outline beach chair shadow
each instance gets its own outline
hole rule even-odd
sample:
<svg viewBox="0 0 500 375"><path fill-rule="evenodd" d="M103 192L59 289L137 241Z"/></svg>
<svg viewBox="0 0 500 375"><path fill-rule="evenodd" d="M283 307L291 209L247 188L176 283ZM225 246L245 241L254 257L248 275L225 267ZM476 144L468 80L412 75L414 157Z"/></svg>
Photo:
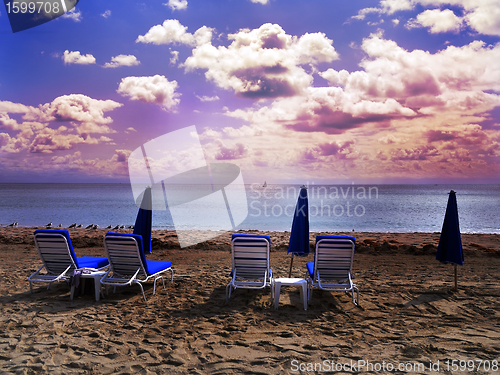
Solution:
<svg viewBox="0 0 500 375"><path fill-rule="evenodd" d="M308 283L308 301L311 301L313 289L318 288L324 291L343 291L352 295L352 302L359 307L359 292L357 287L352 280L352 269L355 247L355 238L347 236L337 236L317 235L316 240L314 262L310 262L306 264L306 279Z"/></svg>
<svg viewBox="0 0 500 375"><path fill-rule="evenodd" d="M437 290L430 290L425 292L414 298L410 301L403 305L407 308L413 306L417 306L421 304L429 303L439 301L444 299L448 299L450 292L445 289L441 289Z"/></svg>
<svg viewBox="0 0 500 375"><path fill-rule="evenodd" d="M65 230L53 230L41 229L34 232L34 238L36 247L40 258L43 264L38 270L28 277L31 293L33 293L33 283L48 283L48 290L51 284L58 281L64 281L68 282L73 270L85 268L97 270L105 269L109 264L107 257L76 257L70 237L69 232ZM45 269L45 273L41 272Z"/></svg>
<svg viewBox="0 0 500 375"><path fill-rule="evenodd" d="M143 284L150 279L154 279L153 288L153 296L156 291L156 284L157 280L161 279L165 289L163 273L170 271L171 275L170 279L172 284L174 274L170 261L162 261L146 260L143 247L142 236L133 234L119 233L108 232L105 236L104 241L105 248L110 264L110 270L102 277L100 281L102 285L113 286L115 291L117 286L124 286L136 284L140 287L144 301L146 301Z"/></svg>
<svg viewBox="0 0 500 375"><path fill-rule="evenodd" d="M272 283L273 277L270 265L270 248L271 240L269 236L265 235L241 234L233 234L231 242L232 260L231 280L226 287L226 302L230 299L232 291L239 288L244 289L262 289L267 287L271 287L271 299L273 299L273 292Z"/></svg>

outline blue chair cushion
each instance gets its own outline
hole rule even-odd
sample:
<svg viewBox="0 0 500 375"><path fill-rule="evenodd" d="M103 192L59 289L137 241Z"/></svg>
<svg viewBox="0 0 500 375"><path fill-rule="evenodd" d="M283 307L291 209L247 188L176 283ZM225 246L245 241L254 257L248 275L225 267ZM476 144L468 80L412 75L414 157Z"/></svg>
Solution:
<svg viewBox="0 0 500 375"><path fill-rule="evenodd" d="M314 264L316 263L312 262L308 262L307 264L306 262L307 271L311 277L313 277L314 269Z"/></svg>
<svg viewBox="0 0 500 375"><path fill-rule="evenodd" d="M160 261L148 260L146 261L148 274L151 275L169 268L171 267L171 262L169 261Z"/></svg>
<svg viewBox="0 0 500 375"><path fill-rule="evenodd" d="M80 268L101 268L107 266L109 263L108 258L104 257L80 257L78 258L77 259L77 266Z"/></svg>

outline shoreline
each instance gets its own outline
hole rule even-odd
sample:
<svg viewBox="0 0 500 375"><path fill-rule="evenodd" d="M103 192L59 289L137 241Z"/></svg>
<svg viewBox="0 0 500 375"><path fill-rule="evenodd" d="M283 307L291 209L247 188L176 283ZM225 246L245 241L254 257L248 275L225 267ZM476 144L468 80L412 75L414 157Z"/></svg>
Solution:
<svg viewBox="0 0 500 375"><path fill-rule="evenodd" d="M352 236L356 238L356 253L371 252L393 252L402 251L410 253L435 253L439 242L440 232L429 233L417 232L398 233L393 232L310 232L311 253L314 252L315 236L326 234ZM271 250L287 250L290 232L247 230L240 230L232 232L223 232L218 236L202 242L181 249L175 231L171 230L153 230L152 235L152 249L175 249L180 250L207 249L230 250L231 234L236 233L249 233L270 235L271 239ZM500 234L474 233L461 233L463 252L473 254L479 252L483 252L493 255L500 256ZM74 247L103 247L103 239L106 232L132 233L132 229L74 229L61 228L69 232ZM34 246L33 232L38 229L46 229L43 227L2 227L0 231L0 244L29 244ZM190 231L192 236L196 236L198 231Z"/></svg>
<svg viewBox="0 0 500 375"><path fill-rule="evenodd" d="M358 233L365 234L371 233L376 234L439 234L442 232L436 231L432 232L420 231L379 231L381 230L373 231L357 231L353 230L352 233ZM261 230L253 228L251 229L238 229L230 232L233 233L256 232L277 233L290 233L290 230ZM0 229L12 229L19 228L36 230L39 229L46 229L46 226L37 226L29 225L23 226L19 225L14 227L7 225L0 225ZM500 235L500 232L479 232L461 232L462 235L474 235L478 234L493 235ZM57 227L53 227L48 229L75 230L92 230L94 229L79 228ZM153 232L162 231L175 232L175 229L159 228L153 227ZM330 232L324 231L314 231L313 233L350 233L352 232L346 231ZM98 230L114 231L114 228L104 228L100 227L96 229ZM134 230L129 228L125 228L123 229L115 229L118 231ZM207 232L219 232L214 230L207 230ZM225 233L227 231L219 231Z"/></svg>

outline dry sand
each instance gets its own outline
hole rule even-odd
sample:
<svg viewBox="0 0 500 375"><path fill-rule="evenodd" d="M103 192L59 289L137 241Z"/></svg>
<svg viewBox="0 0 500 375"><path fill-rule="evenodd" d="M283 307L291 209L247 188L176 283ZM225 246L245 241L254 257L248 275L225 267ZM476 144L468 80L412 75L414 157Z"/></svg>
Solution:
<svg viewBox="0 0 500 375"><path fill-rule="evenodd" d="M348 233L358 239L354 265L355 281L359 287L361 308L354 306L347 294L315 291L309 309L303 310L297 289L283 286L279 310L272 309L270 290L236 290L229 303L225 304L225 287L228 282L231 259L229 233L189 249L179 249L174 232L154 231L153 252L147 259L171 260L175 270L174 283L157 289L156 295L152 296L152 282L145 286L147 301L143 300L138 286L124 287L96 302L92 294L80 296L71 302L66 283L56 283L48 290L39 283L31 295L27 279L41 264L32 240L33 228L0 228L0 373L146 373L253 374L306 373L317 363L315 372L326 371L330 361L357 365L359 360L369 362L375 368L367 373L382 373L377 366L424 365L416 373L432 373L428 364L439 362L440 373L466 373L470 371L452 371L453 360L474 360L476 368L483 360L479 373L494 373L492 365L500 359L500 235L462 235L465 253L465 265L459 268L459 291L453 291L453 266L441 264L434 260L439 234ZM71 230L71 235L77 255L105 256L102 241L105 230ZM276 277L287 277L290 258L286 253L289 234L271 232L272 242L271 266ZM312 255L307 258L295 258L293 276L303 278L306 261L312 261ZM354 373L365 373L367 369L358 367ZM486 362L491 371L485 371Z"/></svg>

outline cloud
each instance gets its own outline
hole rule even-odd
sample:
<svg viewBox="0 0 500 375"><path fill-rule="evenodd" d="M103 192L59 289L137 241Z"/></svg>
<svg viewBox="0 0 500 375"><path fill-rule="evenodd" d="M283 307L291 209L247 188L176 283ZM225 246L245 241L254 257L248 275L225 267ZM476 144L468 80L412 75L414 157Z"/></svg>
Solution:
<svg viewBox="0 0 500 375"><path fill-rule="evenodd" d="M432 10L427 10L417 16L417 19L412 19L407 22L406 26L408 29L422 27L427 27L431 33L454 32L459 32L463 24L462 18L456 16L451 10L447 9L442 11L438 9L434 9Z"/></svg>
<svg viewBox="0 0 500 375"><path fill-rule="evenodd" d="M216 95L214 96L195 96L202 102L206 102L217 101L221 99Z"/></svg>
<svg viewBox="0 0 500 375"><path fill-rule="evenodd" d="M247 124L237 127L226 127L221 130L206 128L201 137L208 159L237 158L241 169L249 171L259 170L252 176L260 181L262 174L279 176L282 180L302 178L317 179L320 175L331 176L333 170L336 180L345 181L354 177L368 181L383 176L386 181L405 177L438 179L461 176L466 168L468 176L482 177L500 173L500 128L492 126L484 127L480 123L491 119L490 111L500 106L500 64L500 44L491 45L478 41L459 47L450 46L434 53L417 49L408 51L379 33L364 38L359 51L365 55L357 71L328 69L318 74L328 82L328 87L308 86L294 95L256 103L250 107L225 112L227 116L242 120Z"/></svg>
<svg viewBox="0 0 500 375"><path fill-rule="evenodd" d="M89 124L95 124L94 132L99 133L98 129L102 129L104 133L109 132L109 128L101 126L109 124L113 121L111 117L104 117L104 112L113 110L122 106L122 104L111 100L97 100L81 94L72 94L58 97L48 104L41 106L42 110L46 115L50 116L49 120L66 121L74 121L85 124L82 126L89 126Z"/></svg>
<svg viewBox="0 0 500 375"><path fill-rule="evenodd" d="M133 55L122 55L122 54L111 58L111 62L105 64L104 67L107 68L116 68L122 66L135 66L140 64L140 61Z"/></svg>
<svg viewBox="0 0 500 375"><path fill-rule="evenodd" d="M178 86L177 81L170 81L162 75L154 75L156 76L144 77L127 77L122 79L117 91L120 95L128 97L132 100L137 100L148 103L153 103L159 105L168 111L174 111L177 106L180 102L179 98L180 94L175 92Z"/></svg>
<svg viewBox="0 0 500 375"><path fill-rule="evenodd" d="M172 51L170 52L172 56L169 61L170 63L170 64L174 65L178 62L179 58L179 52L177 51Z"/></svg>
<svg viewBox="0 0 500 375"><path fill-rule="evenodd" d="M199 29L193 34L187 32L187 27L183 26L178 20L165 20L162 25L153 26L144 36L140 35L136 40L136 43L150 43L158 45L167 44L184 44L192 46L209 42L212 37L212 29L204 26Z"/></svg>
<svg viewBox="0 0 500 375"><path fill-rule="evenodd" d="M269 3L271 1L269 0L249 0L253 3L257 3L264 4L264 5Z"/></svg>
<svg viewBox="0 0 500 375"><path fill-rule="evenodd" d="M95 64L96 60L93 55L89 54L85 55L81 55L79 51L72 51L70 52L66 49L62 58L65 64L83 64L81 65Z"/></svg>
<svg viewBox="0 0 500 375"><path fill-rule="evenodd" d="M6 102L0 102L0 129L7 129L11 134L3 132L0 151L10 153L18 153L22 151L28 151L32 153L50 153L60 150L67 150L73 148L78 144L97 144L111 142L110 138L102 136L94 139L90 134L103 134L115 132L108 126L113 120L109 117L104 117L104 112L110 111L123 105L111 100L97 100L81 94L63 95L55 99L50 103L46 103L35 108L18 103ZM9 116L9 113L22 114L23 121L19 122ZM64 125L58 125L62 122L68 122Z"/></svg>
<svg viewBox="0 0 500 375"><path fill-rule="evenodd" d="M132 151L128 150L118 149L119 150L115 150L115 153L111 159L117 162L125 163L128 161L128 157L129 157Z"/></svg>
<svg viewBox="0 0 500 375"><path fill-rule="evenodd" d="M75 145L84 143L87 144L98 144L100 140L108 141L108 138L103 138L99 139L93 138L87 134L72 134L68 132L68 128L62 126L57 129L45 128L36 135L28 149L30 153L52 153L58 150L68 150L74 148Z"/></svg>
<svg viewBox="0 0 500 375"><path fill-rule="evenodd" d="M231 160L238 159L244 157L247 153L247 149L242 143L238 143L232 148L227 147L221 142L219 142L219 148L218 152L215 157L216 160Z"/></svg>
<svg viewBox="0 0 500 375"><path fill-rule="evenodd" d="M214 82L220 87L233 90L237 94L244 97L259 99L293 96L299 93L312 83L312 75L305 70L301 65L309 65L313 66L323 62L331 62L339 58L330 40L323 33L305 34L299 38L288 34L277 24L264 24L260 28L252 30L244 29L234 34L230 34L228 38L234 41L227 47L221 46L217 47L213 46L210 41L200 44L192 51L192 55L182 64L187 70L204 69L206 78Z"/></svg>
<svg viewBox="0 0 500 375"><path fill-rule="evenodd" d="M76 22L80 22L82 20L82 16L81 12L76 10L76 8L73 8L71 11L66 13L62 15L62 18L65 18L70 19Z"/></svg>
<svg viewBox="0 0 500 375"><path fill-rule="evenodd" d="M109 18L110 17L112 12L110 11L112 10L106 10L105 12L100 15L105 18Z"/></svg>
<svg viewBox="0 0 500 375"><path fill-rule="evenodd" d="M168 3L163 4L166 5L173 10L183 10L187 9L188 3L188 1L186 0L169 0Z"/></svg>
<svg viewBox="0 0 500 375"><path fill-rule="evenodd" d="M431 10L426 10L417 16L417 20L413 20L407 25L411 27L419 24L425 27L430 27L432 33L456 31L459 24L466 25L480 34L500 36L500 2L493 0L479 0L475 1L467 0L381 0L378 8L369 8L361 9L356 16L351 17L352 19L363 20L367 15L371 13L392 15L397 12L412 10L418 6L433 7ZM462 18L452 15L452 11L448 9L438 9L449 5L463 9L464 17ZM440 26L439 22L445 23Z"/></svg>

